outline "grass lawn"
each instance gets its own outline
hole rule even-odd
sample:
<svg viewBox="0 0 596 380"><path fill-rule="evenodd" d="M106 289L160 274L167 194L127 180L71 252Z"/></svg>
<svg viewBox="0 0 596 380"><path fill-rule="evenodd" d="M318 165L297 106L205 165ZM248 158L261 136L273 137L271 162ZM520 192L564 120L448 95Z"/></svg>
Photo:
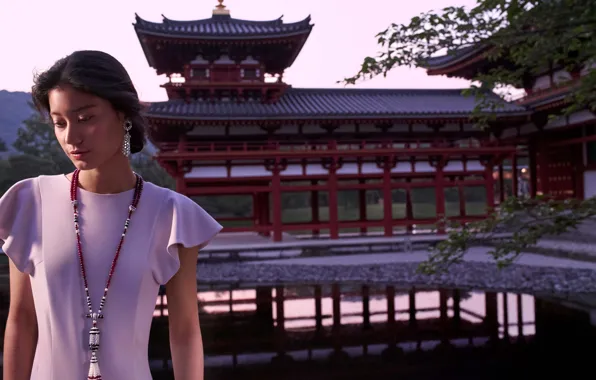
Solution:
<svg viewBox="0 0 596 380"><path fill-rule="evenodd" d="M282 221L285 223L295 223L310 222L312 219L311 209L307 207L303 208L287 209L282 210ZM435 204L423 203L414 203L412 206L413 217L416 219L430 219L436 217L436 209ZM359 207L344 207L338 206L338 217L340 221L352 221L359 220ZM382 220L384 215L383 204L368 204L366 210L367 220ZM484 202L468 202L466 205L466 214L470 216L485 215L486 206ZM392 214L394 219L405 219L406 215L406 208L405 204L393 204ZM446 203L446 216L460 216L458 203ZM329 207L319 207L319 221L329 221Z"/></svg>
<svg viewBox="0 0 596 380"><path fill-rule="evenodd" d="M298 223L308 223L312 221L312 213L310 207L303 207L299 208L286 208L282 210L282 222L287 224ZM416 219L431 219L436 217L436 208L434 203L413 203L412 207L413 217ZM356 206L352 207L338 206L338 216L340 221L355 221L359 220L359 208ZM471 216L485 215L486 211L486 202L466 202L465 207L466 215ZM366 212L368 220L383 220L383 204L367 204ZM406 215L406 208L404 203L394 203L392 209L393 219L405 219ZM446 202L445 207L447 216L451 217L460 216L459 202ZM222 224L227 227L244 227L253 225L250 221L223 221ZM319 220L326 223L329 219L329 208L326 206L319 206ZM357 232L359 229L341 229L341 232ZM383 227L372 227L368 231L382 231ZM292 231L292 233L304 233L308 231ZM420 228L431 227L433 226L419 226ZM323 229L322 233L326 233Z"/></svg>

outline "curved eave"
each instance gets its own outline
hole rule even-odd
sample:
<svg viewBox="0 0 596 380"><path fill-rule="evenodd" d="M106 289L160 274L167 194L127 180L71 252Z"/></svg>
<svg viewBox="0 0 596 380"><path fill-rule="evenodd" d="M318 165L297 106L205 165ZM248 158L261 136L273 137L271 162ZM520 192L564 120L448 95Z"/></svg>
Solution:
<svg viewBox="0 0 596 380"><path fill-rule="evenodd" d="M222 35L218 36L210 35L199 35L163 33L152 31L140 30L135 27L135 29L138 35L143 35L164 38L203 41L228 41L232 42L236 41L257 40L267 40L285 38L293 37L302 35L307 36L311 31L314 25L310 25L307 29L293 32L272 34L237 35Z"/></svg>
<svg viewBox="0 0 596 380"><path fill-rule="evenodd" d="M197 123L197 121L237 122L241 121L282 121L301 120L320 121L329 120L409 120L416 119L420 120L447 119L461 120L466 119L470 119L472 115L469 113L452 113L404 114L398 115L392 114L348 115L331 114L327 115L273 115L251 116L223 116L183 115L161 114L147 112L143 114L147 119L160 120L165 120ZM498 112L497 118L525 118L531 116L529 111Z"/></svg>
<svg viewBox="0 0 596 380"><path fill-rule="evenodd" d="M308 35L311 31L314 25L310 23L311 17L309 14L305 19L291 23L283 23L281 17L271 21L254 21L234 19L229 23L235 25L237 24L260 25L269 27L274 26L281 28L294 29L294 30L269 33L264 32L260 33L239 33L203 34L187 32L176 33L176 32L152 30L144 25L152 26L157 28L166 25L171 25L188 26L193 24L197 25L213 23L214 18L191 21L176 21L168 19L164 17L164 22L160 23L151 22L143 19L135 14L136 21L133 25L137 34L166 38L206 41L211 40L219 41L224 40L234 41L255 40L263 40L279 38L284 38L302 35Z"/></svg>
<svg viewBox="0 0 596 380"><path fill-rule="evenodd" d="M434 59L441 58L445 58L445 61L437 64L424 64L420 66L427 70L427 75L450 75L457 76L457 72L467 68L473 64L481 61L485 59L485 52L489 49L486 47L477 47L479 48L472 49L464 54L452 54L451 59L447 59L447 56L437 57Z"/></svg>

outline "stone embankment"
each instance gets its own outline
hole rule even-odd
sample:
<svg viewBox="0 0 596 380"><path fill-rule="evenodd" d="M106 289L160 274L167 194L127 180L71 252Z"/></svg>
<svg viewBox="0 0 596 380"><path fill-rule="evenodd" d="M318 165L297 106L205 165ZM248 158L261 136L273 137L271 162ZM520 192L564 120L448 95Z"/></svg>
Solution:
<svg viewBox="0 0 596 380"><path fill-rule="evenodd" d="M412 286L434 288L442 287L483 290L508 291L520 293L546 293L551 294L596 292L596 270L576 268L537 266L515 264L503 269L498 269L494 263L468 262L453 265L448 272L429 276L417 273L418 263L412 262L396 262L396 263L345 265L282 264L261 263L257 264L241 263L201 264L198 268L198 278L200 282L215 284L300 284L358 283L367 284L390 284L400 287L408 287Z"/></svg>

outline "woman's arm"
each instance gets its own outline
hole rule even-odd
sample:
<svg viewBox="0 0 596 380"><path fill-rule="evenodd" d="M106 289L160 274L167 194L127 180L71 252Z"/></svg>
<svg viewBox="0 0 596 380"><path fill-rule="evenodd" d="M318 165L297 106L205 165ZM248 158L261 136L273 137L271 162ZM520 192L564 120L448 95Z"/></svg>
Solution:
<svg viewBox="0 0 596 380"><path fill-rule="evenodd" d="M169 281L166 285L166 290L171 351L172 355L174 374L175 380L204 380L204 368L203 345L198 314L197 284L196 269L199 247L187 248L179 247L180 270Z"/></svg>
<svg viewBox="0 0 596 380"><path fill-rule="evenodd" d="M26 380L30 379L37 342L38 336L38 327L29 275L18 271L13 262L9 259L10 289L10 303L4 339L3 379L8 380Z"/></svg>

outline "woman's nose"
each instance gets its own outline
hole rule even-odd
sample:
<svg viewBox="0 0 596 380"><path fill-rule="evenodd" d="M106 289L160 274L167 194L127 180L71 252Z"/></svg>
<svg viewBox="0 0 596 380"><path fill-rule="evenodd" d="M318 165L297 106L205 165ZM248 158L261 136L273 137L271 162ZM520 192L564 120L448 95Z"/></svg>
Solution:
<svg viewBox="0 0 596 380"><path fill-rule="evenodd" d="M70 123L69 122L67 128L66 126L65 135L65 143L69 145L76 145L80 143L81 141L81 137L76 128Z"/></svg>

